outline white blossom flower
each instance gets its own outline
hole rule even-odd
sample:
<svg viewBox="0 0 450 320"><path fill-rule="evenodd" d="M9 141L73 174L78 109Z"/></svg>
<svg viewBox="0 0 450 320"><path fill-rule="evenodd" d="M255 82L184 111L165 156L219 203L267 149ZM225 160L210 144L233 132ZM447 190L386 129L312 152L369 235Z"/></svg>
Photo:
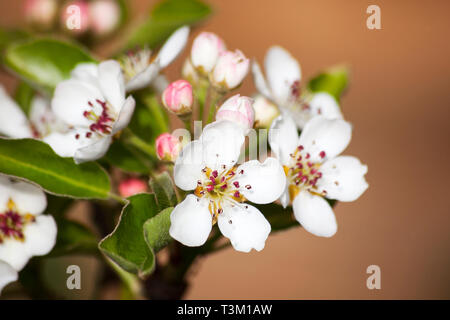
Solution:
<svg viewBox="0 0 450 320"><path fill-rule="evenodd" d="M258 63L253 60L252 69L255 85L260 93L275 102L283 113L288 113L288 116L292 116L298 127L302 129L308 121L315 116L320 115L330 119L341 119L343 118L337 101L329 94L324 92L301 94L300 82L301 80L301 69L297 60L286 50L279 46L273 46L267 52L264 63L267 79L264 76Z"/></svg>
<svg viewBox="0 0 450 320"><path fill-rule="evenodd" d="M31 257L45 255L49 253L55 244L56 240L57 228L55 221L52 216L42 214L47 205L46 197L43 191L39 188L31 184L20 181L12 181L8 178L4 176L0 176L0 261L5 263L17 271L21 271ZM7 281L2 278L12 278L11 270L5 264L1 268L5 271L5 275L0 274L0 282Z"/></svg>
<svg viewBox="0 0 450 320"><path fill-rule="evenodd" d="M162 69L168 66L181 52L184 48L187 42L189 34L189 26L183 26L175 31L164 44L156 56L152 56L152 50L145 48L136 52L130 52L122 58L120 60L126 84L125 87L127 92L141 89L151 84L157 77Z"/></svg>
<svg viewBox="0 0 450 320"><path fill-rule="evenodd" d="M7 263L3 261L0 260L0 294L5 286L12 282L14 282L18 280L18 272Z"/></svg>
<svg viewBox="0 0 450 320"><path fill-rule="evenodd" d="M79 64L72 72L72 77L58 84L55 90L52 102L52 109L55 114L73 128L65 133L54 132L42 139L49 144L57 154L63 157L73 157L76 163L99 159L106 153L112 141L112 136L119 131L126 127L131 119L135 106L135 100L130 96L125 99L125 89L123 77L119 63L113 60L109 60L99 64L89 63Z"/></svg>
<svg viewBox="0 0 450 320"><path fill-rule="evenodd" d="M305 126L299 138L295 123L291 118L280 116L273 122L269 135L269 141L271 148L284 167L287 178L286 190L280 198L281 203L285 208L291 201L295 217L306 230L318 236L329 237L333 236L337 230L337 224L332 208L324 198L333 199L346 202L357 200L368 187L364 176L369 169L356 158L351 156L339 156L350 142L352 129L349 123L341 119L327 119L321 116L313 118Z"/></svg>
<svg viewBox="0 0 450 320"><path fill-rule="evenodd" d="M230 239L233 246L237 251L248 252L253 248L259 251L263 249L271 228L269 223L257 208L245 203L246 200L259 204L273 202L281 195L285 187L286 179L282 167L275 158L267 158L263 164L256 160L252 160L239 165L238 160L245 138L243 129L238 125L229 121L219 121L206 126L199 139L191 142L184 148L176 161L174 169L174 177L176 185L186 191L194 190L194 194L188 195L185 200L176 206L171 215L170 235L175 239L188 246L201 246L207 239L213 225L217 222L220 230L224 236Z"/></svg>
<svg viewBox="0 0 450 320"><path fill-rule="evenodd" d="M52 111L50 105L50 101L39 95L35 95L31 102L29 118L20 107L6 92L4 88L0 85L0 134L16 139L27 138L31 138L42 139L52 132L64 132L68 130L67 125L59 119L56 116Z"/></svg>

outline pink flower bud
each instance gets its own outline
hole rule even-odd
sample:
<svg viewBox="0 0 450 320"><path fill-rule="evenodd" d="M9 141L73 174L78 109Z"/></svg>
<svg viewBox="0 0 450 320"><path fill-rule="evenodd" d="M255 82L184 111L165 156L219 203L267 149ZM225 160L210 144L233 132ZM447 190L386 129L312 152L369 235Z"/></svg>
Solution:
<svg viewBox="0 0 450 320"><path fill-rule="evenodd" d="M214 85L220 89L225 90L230 90L235 88L240 85L243 80L247 74L249 70L249 60L245 56L239 49L234 52L230 51L226 51L221 54L220 55L217 62L212 74L211 80Z"/></svg>
<svg viewBox="0 0 450 320"><path fill-rule="evenodd" d="M162 101L165 107L175 114L180 115L184 115L192 112L193 97L192 86L188 81L184 80L178 80L171 83L163 92L162 97Z"/></svg>
<svg viewBox="0 0 450 320"><path fill-rule="evenodd" d="M116 1L110 0L97 0L89 3L89 12L91 29L94 35L101 37L109 34L113 32L117 27L119 23L120 19L120 9Z"/></svg>
<svg viewBox="0 0 450 320"><path fill-rule="evenodd" d="M264 128L269 129L274 119L279 116L280 112L275 104L265 97L261 95L257 95L254 100L253 106L255 113L255 128Z"/></svg>
<svg viewBox="0 0 450 320"><path fill-rule="evenodd" d="M156 145L157 157L161 160L170 161L174 162L178 156L183 146L179 139L173 135L168 133L160 134L156 140Z"/></svg>
<svg viewBox="0 0 450 320"><path fill-rule="evenodd" d="M24 9L25 19L30 23L41 29L48 29L52 27L55 21L56 16L57 12L57 0L26 0L24 4Z"/></svg>
<svg viewBox="0 0 450 320"><path fill-rule="evenodd" d="M131 178L120 182L119 187L119 192L122 197L129 197L136 194L146 192L147 190L147 183L139 179L135 178Z"/></svg>
<svg viewBox="0 0 450 320"><path fill-rule="evenodd" d="M216 120L228 120L236 123L240 125L244 128L249 129L253 127L254 119L254 110L252 105L253 101L251 98L243 96L242 97L238 94L226 100L218 110L216 114Z"/></svg>
<svg viewBox="0 0 450 320"><path fill-rule="evenodd" d="M224 41L214 33L206 32L201 32L195 39L192 46L191 53L191 60L194 67L202 73L206 74L212 71L220 54L226 50L226 47Z"/></svg>
<svg viewBox="0 0 450 320"><path fill-rule="evenodd" d="M88 5L86 1L80 0L66 2L68 3L64 6L61 11L61 24L64 29L69 32L76 35L82 34L88 30L90 24L89 13Z"/></svg>

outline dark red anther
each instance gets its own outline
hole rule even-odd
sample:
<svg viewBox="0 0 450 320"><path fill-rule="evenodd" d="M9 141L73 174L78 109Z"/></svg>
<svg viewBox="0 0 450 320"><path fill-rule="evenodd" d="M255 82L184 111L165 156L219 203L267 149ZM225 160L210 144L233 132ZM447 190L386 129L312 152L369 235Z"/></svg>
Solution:
<svg viewBox="0 0 450 320"><path fill-rule="evenodd" d="M234 184L233 185L237 188L239 188L239 183L240 182L236 181L232 183Z"/></svg>

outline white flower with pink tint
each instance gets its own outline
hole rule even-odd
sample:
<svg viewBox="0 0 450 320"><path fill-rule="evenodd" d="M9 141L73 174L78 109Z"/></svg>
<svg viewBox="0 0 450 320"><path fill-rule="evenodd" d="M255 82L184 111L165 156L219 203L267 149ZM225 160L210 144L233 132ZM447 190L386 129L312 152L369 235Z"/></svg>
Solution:
<svg viewBox="0 0 450 320"><path fill-rule="evenodd" d="M147 183L144 181L140 179L134 178L130 178L120 182L118 189L121 196L126 198L139 193L143 193L147 191L148 187Z"/></svg>
<svg viewBox="0 0 450 320"><path fill-rule="evenodd" d="M188 114L192 112L193 98L193 90L191 85L188 81L184 80L178 80L173 82L163 91L162 96L162 101L165 107L172 112L178 115L184 115Z"/></svg>
<svg viewBox="0 0 450 320"><path fill-rule="evenodd" d="M217 110L216 115L216 120L228 120L238 124L245 129L252 129L254 122L254 118L253 99L238 94L231 97L223 103L221 107Z"/></svg>
<svg viewBox="0 0 450 320"><path fill-rule="evenodd" d="M345 202L354 201L360 197L369 186L364 177L368 170L367 166L362 164L357 158L350 156L340 156L341 152L346 148L351 139L351 124L341 119L327 119L322 116L315 117L306 124L299 138L296 125L290 117L279 116L272 124L269 134L269 142L272 150L284 167L287 178L286 188L280 200L284 208L291 202L295 217L307 231L317 236L330 237L336 233L337 229L336 219L331 206L324 198L333 199Z"/></svg>
<svg viewBox="0 0 450 320"><path fill-rule="evenodd" d="M64 133L54 132L42 139L50 145L57 154L63 157L73 157L76 163L80 163L101 158L107 151L112 141L113 135L125 128L131 119L135 106L135 100L131 95L126 99L124 80L119 63L113 60L109 60L99 64L91 63L81 63L72 72L72 77L59 83L55 89L52 101L52 109L56 116L67 123L72 129Z"/></svg>
<svg viewBox="0 0 450 320"><path fill-rule="evenodd" d="M157 155L158 159L168 161L174 162L177 158L179 154L183 147L183 145L177 137L169 133L164 133L159 135L155 142L156 146Z"/></svg>
<svg viewBox="0 0 450 320"><path fill-rule="evenodd" d="M24 3L24 11L25 19L30 23L38 27L38 28L47 29L51 27L54 24L57 13L58 7L57 0L26 0Z"/></svg>
<svg viewBox="0 0 450 320"><path fill-rule="evenodd" d="M211 72L216 64L220 54L226 50L226 46L223 40L215 34L210 32L202 32L195 38L192 46L191 53L191 60L193 67L197 69L201 74L207 74Z"/></svg>
<svg viewBox="0 0 450 320"><path fill-rule="evenodd" d="M235 51L226 51L220 54L216 64L210 77L211 82L220 90L226 91L234 89L240 85L247 74L249 70L249 60L245 56L239 49Z"/></svg>
<svg viewBox="0 0 450 320"><path fill-rule="evenodd" d="M152 51L147 48L134 52L130 51L127 55L123 56L120 61L125 80L127 92L142 89L151 84L158 76L161 70L168 66L181 52L184 48L187 42L189 34L189 28L187 25L176 30L168 39L161 48L156 56L152 56Z"/></svg>
<svg viewBox="0 0 450 320"><path fill-rule="evenodd" d="M17 279L17 272L23 269L31 257L45 255L49 253L56 243L57 226L52 216L42 214L46 208L47 204L45 193L39 188L31 184L20 181L14 181L4 176L0 176L0 290L8 283Z"/></svg>
<svg viewBox="0 0 450 320"><path fill-rule="evenodd" d="M92 32L97 36L102 36L107 35L111 33L116 29L119 24L121 12L120 13L120 8L117 2L113 0L94 0L89 3L89 7L90 27Z"/></svg>
<svg viewBox="0 0 450 320"><path fill-rule="evenodd" d="M318 115L323 116L329 119L342 119L343 117L337 102L331 95L325 92L303 95L300 87L302 74L300 66L297 60L286 50L279 46L273 46L267 52L264 63L267 78L264 76L258 63L255 60L252 65L252 69L255 85L259 92L266 97L276 103L282 112L287 112L288 116L292 116L298 127L302 129L309 120Z"/></svg>
<svg viewBox="0 0 450 320"><path fill-rule="evenodd" d="M224 120L213 122L205 127L199 139L191 142L183 149L174 166L174 179L177 186L186 191L194 191L176 206L171 214L171 224L169 232L172 237L187 246L200 246L205 243L216 222L222 234L229 239L235 250L248 252L254 249L258 251L263 249L267 238L271 230L271 226L262 213L255 207L245 202L249 201L260 204L273 202L283 193L286 182L286 177L279 161L274 158L267 158L262 164L257 160L252 160L239 165L238 161L245 139L244 129L231 121Z"/></svg>

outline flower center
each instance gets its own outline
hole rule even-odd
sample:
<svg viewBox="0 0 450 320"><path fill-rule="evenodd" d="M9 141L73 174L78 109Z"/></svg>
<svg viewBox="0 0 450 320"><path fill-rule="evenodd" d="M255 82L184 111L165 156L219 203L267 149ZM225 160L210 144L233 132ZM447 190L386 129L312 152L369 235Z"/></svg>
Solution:
<svg viewBox="0 0 450 320"><path fill-rule="evenodd" d="M120 62L126 81L130 81L129 80L145 70L151 62L151 56L152 52L149 48L145 48L140 50L134 51L130 51L120 59L119 63Z"/></svg>
<svg viewBox="0 0 450 320"><path fill-rule="evenodd" d="M16 206L13 200L9 198L6 211L0 214L0 244L6 239L13 239L23 241L25 240L24 233L24 227L28 224L35 221L35 217L30 214L20 215L17 210Z"/></svg>
<svg viewBox="0 0 450 320"><path fill-rule="evenodd" d="M213 218L213 225L217 220L218 215L222 213L224 204L236 205L237 204L247 201L241 192L243 188L251 189L250 185L241 186L238 179L244 173L243 169L237 172L237 165L230 168L223 166L221 171L215 170L206 167L201 171L204 175L204 179L197 182L197 186L194 193L198 198L206 197L210 201L209 206L209 210Z"/></svg>
<svg viewBox="0 0 450 320"><path fill-rule="evenodd" d="M304 147L300 145L296 149L294 153L290 155L292 159L290 166L284 166L285 173L289 182L289 191L291 199L294 199L297 194L303 189L324 196L326 192L325 191L319 192L318 190L317 183L322 176L320 171L321 162L312 162L310 154L304 151ZM321 151L319 155L322 160L326 155L325 151Z"/></svg>
<svg viewBox="0 0 450 320"><path fill-rule="evenodd" d="M112 123L114 122L114 118L110 116L109 106L107 102L96 99L94 103L88 100L89 109L83 112L83 116L94 123L90 124L89 130L86 134L86 138L90 138L92 135L92 133L105 134L110 134L112 130ZM79 139L79 134L76 134L76 139Z"/></svg>

